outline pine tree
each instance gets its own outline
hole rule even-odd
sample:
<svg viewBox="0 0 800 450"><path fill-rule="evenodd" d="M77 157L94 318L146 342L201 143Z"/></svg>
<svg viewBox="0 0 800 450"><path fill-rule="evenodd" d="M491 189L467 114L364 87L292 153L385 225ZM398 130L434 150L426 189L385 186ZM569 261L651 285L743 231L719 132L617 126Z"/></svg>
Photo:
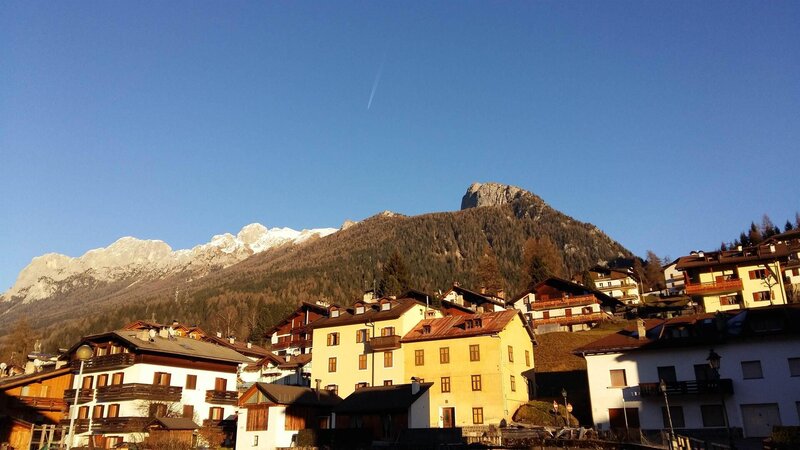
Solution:
<svg viewBox="0 0 800 450"><path fill-rule="evenodd" d="M746 233L742 232L743 233L740 233L739 241L742 246L746 247L751 245L751 242L749 237Z"/></svg>
<svg viewBox="0 0 800 450"><path fill-rule="evenodd" d="M644 273L648 287L652 290L660 290L665 288L666 286L664 275L661 265L661 260L652 250L648 250L647 255L646 264L644 268Z"/></svg>
<svg viewBox="0 0 800 450"><path fill-rule="evenodd" d="M720 246L719 250L721 251L725 251L729 248L727 248L727 244L723 241Z"/></svg>
<svg viewBox="0 0 800 450"><path fill-rule="evenodd" d="M759 229L754 222L751 222L750 231L749 229L748 237L751 245L758 245L763 241L763 237Z"/></svg>
<svg viewBox="0 0 800 450"><path fill-rule="evenodd" d="M484 247L483 252L478 264L477 275L480 286L480 288L488 294L495 295L503 289L505 283L502 275L500 271L496 256L491 246L487 243Z"/></svg>
<svg viewBox="0 0 800 450"><path fill-rule="evenodd" d="M775 226L767 214L762 215L761 233L763 238L768 238L774 235Z"/></svg>
<svg viewBox="0 0 800 450"><path fill-rule="evenodd" d="M544 236L540 238L530 238L525 242L524 249L524 255L523 278L528 281L526 289L530 291L535 285L549 277L564 277L564 261L561 253L554 243L548 237Z"/></svg>
<svg viewBox="0 0 800 450"><path fill-rule="evenodd" d="M409 275L405 260L396 248L382 268L381 278L379 286L379 295L384 296L398 296L406 292L410 289Z"/></svg>
<svg viewBox="0 0 800 450"><path fill-rule="evenodd" d="M787 219L787 220L784 227L784 231L787 232L792 230L793 228L793 226L791 222Z"/></svg>

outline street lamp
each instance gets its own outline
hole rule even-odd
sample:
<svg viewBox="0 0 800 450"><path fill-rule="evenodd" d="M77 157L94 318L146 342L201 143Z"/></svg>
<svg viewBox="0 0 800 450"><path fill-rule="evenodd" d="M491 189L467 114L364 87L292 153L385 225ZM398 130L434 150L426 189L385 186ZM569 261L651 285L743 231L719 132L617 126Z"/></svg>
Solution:
<svg viewBox="0 0 800 450"><path fill-rule="evenodd" d="M567 393L566 389L562 387L561 394L564 400L564 407L565 405L564 415L566 426L569 426L569 418L567 408Z"/></svg>
<svg viewBox="0 0 800 450"><path fill-rule="evenodd" d="M716 380L717 385L716 387L720 393L720 397L723 411L723 417L729 443L729 448L732 450L735 448L733 441L732 431L730 425L722 387L720 372L719 372L721 360L721 356L711 349L707 358L706 358L712 371L713 378Z"/></svg>
<svg viewBox="0 0 800 450"><path fill-rule="evenodd" d="M667 383L661 378L659 385L660 390L663 394L666 408L667 415L669 428L669 437L670 441L669 448L673 448L673 443L675 439L673 424L671 417L670 407L669 407L667 391Z"/></svg>
<svg viewBox="0 0 800 450"><path fill-rule="evenodd" d="M74 408L75 412L74 414L70 414L69 435L69 439L67 441L70 448L75 446L74 444L75 438L74 423L78 413L78 400L85 361L91 358L93 354L92 348L88 345L84 344L77 349L75 353L75 358L80 361L79 371L77 379L78 381L78 386L75 390L75 394L72 407Z"/></svg>

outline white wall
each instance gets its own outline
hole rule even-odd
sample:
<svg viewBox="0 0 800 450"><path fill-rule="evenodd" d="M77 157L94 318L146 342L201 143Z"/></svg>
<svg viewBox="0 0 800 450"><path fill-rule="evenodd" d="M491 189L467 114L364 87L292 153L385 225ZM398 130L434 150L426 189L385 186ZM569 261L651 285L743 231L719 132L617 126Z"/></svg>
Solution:
<svg viewBox="0 0 800 450"><path fill-rule="evenodd" d="M436 424L430 424L430 390L436 388L436 385L432 386L421 396L413 403L409 409L408 426L410 428L429 428L432 426L439 426Z"/></svg>
<svg viewBox="0 0 800 450"><path fill-rule="evenodd" d="M239 408L237 427L237 431L236 450L272 449L276 447L287 447L291 446L292 438L299 431L288 431L284 429L285 425L285 417L286 407L281 405L269 406L267 430L259 431L246 431L247 419L247 408ZM254 437L258 435L258 444L254 446Z"/></svg>

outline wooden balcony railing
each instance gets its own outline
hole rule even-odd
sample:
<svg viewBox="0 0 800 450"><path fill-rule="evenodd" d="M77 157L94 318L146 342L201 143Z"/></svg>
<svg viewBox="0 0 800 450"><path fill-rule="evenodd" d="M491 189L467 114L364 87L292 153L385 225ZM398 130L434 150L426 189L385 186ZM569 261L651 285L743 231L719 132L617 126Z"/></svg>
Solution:
<svg viewBox="0 0 800 450"><path fill-rule="evenodd" d="M400 342L401 336L397 335L391 335L389 336L385 336L373 337L369 339L369 345L372 351L383 351L397 349L401 347Z"/></svg>
<svg viewBox="0 0 800 450"><path fill-rule="evenodd" d="M94 389L80 389L78 395L78 399L77 403L80 404L86 403L92 401L94 398ZM69 404L73 404L75 397L76 389L68 389L64 391L64 401Z"/></svg>
<svg viewBox="0 0 800 450"><path fill-rule="evenodd" d="M110 370L132 366L135 362L135 354L129 353L120 353L116 354L100 356L94 357L84 362L84 372L93 372L106 370ZM71 367L74 371L78 371L80 367L80 361L76 360L71 362Z"/></svg>
<svg viewBox="0 0 800 450"><path fill-rule="evenodd" d="M143 417L116 417L114 418L101 418L93 419L92 432L109 433L142 432L153 418Z"/></svg>
<svg viewBox="0 0 800 450"><path fill-rule="evenodd" d="M691 282L687 279L685 283L685 290L688 295L710 294L714 293L731 292L742 290L743 286L741 279L734 279L695 283Z"/></svg>
<svg viewBox="0 0 800 450"><path fill-rule="evenodd" d="M206 402L210 404L217 404L236 405L238 401L238 391L229 391L207 390L206 393Z"/></svg>
<svg viewBox="0 0 800 450"><path fill-rule="evenodd" d="M718 380L709 380L701 381L691 380L666 383L668 396L692 395L715 394L723 394L728 395L733 394L733 384L731 379L720 379ZM647 397L664 396L660 389L659 383L639 383L641 397Z"/></svg>
<svg viewBox="0 0 800 450"><path fill-rule="evenodd" d="M126 383L128 384L110 385L98 388L96 394L97 400L101 402L131 400L147 400L170 401L177 402L181 400L182 392L182 387L176 386L168 386L137 383Z"/></svg>
<svg viewBox="0 0 800 450"><path fill-rule="evenodd" d="M596 298L592 294L587 295L568 297L562 297L558 299L548 299L544 301L538 301L534 302L529 305L529 310L537 310L555 308L564 306L581 305L596 303Z"/></svg>
<svg viewBox="0 0 800 450"><path fill-rule="evenodd" d="M61 411L66 409L67 403L64 399L60 398L38 397L22 396L18 399L27 406L41 410L54 411ZM74 399L74 390L73 395L72 399Z"/></svg>
<svg viewBox="0 0 800 450"><path fill-rule="evenodd" d="M74 424L75 429L75 433L84 433L89 431L89 419L75 419ZM70 423L70 419L66 418L59 421L59 425L65 427L69 427ZM64 432L67 433L69 432L67 428Z"/></svg>
<svg viewBox="0 0 800 450"><path fill-rule="evenodd" d="M272 344L272 349L275 350L284 349L290 347L296 347L307 348L312 346L312 342L311 339L296 339L292 340L287 340Z"/></svg>

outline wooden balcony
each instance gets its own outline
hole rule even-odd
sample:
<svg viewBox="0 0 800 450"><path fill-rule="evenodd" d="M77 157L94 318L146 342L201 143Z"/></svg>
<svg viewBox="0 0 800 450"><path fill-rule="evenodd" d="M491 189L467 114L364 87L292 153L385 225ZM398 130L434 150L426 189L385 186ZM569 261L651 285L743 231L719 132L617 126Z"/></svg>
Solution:
<svg viewBox="0 0 800 450"><path fill-rule="evenodd" d="M402 336L396 335L392 335L386 336L373 337L369 339L369 345L372 351L383 351L397 349L401 347L400 342Z"/></svg>
<svg viewBox="0 0 800 450"><path fill-rule="evenodd" d="M78 394L78 398L77 403L80 404L91 402L94 398L94 389L80 389ZM76 389L68 389L64 391L64 399L65 403L69 404L73 404L75 400Z"/></svg>
<svg viewBox="0 0 800 450"><path fill-rule="evenodd" d="M96 396L98 402L105 402L131 400L148 400L180 402L182 394L182 387L176 386L167 386L137 383L126 383L128 384L110 385L98 388Z"/></svg>
<svg viewBox="0 0 800 450"><path fill-rule="evenodd" d="M206 393L206 402L210 404L236 405L238 401L238 391L229 391L207 390Z"/></svg>
<svg viewBox="0 0 800 450"><path fill-rule="evenodd" d="M569 316L552 317L545 319L533 319L532 324L534 327L542 325L550 324L569 325L583 323L593 323L602 321L606 319L606 315L603 313L593 313L591 314L584 314Z"/></svg>
<svg viewBox="0 0 800 450"><path fill-rule="evenodd" d="M733 384L731 379L722 379L718 380L712 380L698 381L694 380L673 382L667 383L667 396L673 396L702 395L711 394L729 395L733 394ZM650 397L663 396L658 383L639 383L641 397Z"/></svg>
<svg viewBox="0 0 800 450"><path fill-rule="evenodd" d="M717 293L734 292L742 290L743 286L741 279L734 279L697 283L690 282L687 278L685 285L685 290L688 295L709 295Z"/></svg>
<svg viewBox="0 0 800 450"><path fill-rule="evenodd" d="M587 295L568 297L562 297L558 299L550 299L543 301L538 301L534 302L529 305L529 311L555 308L578 305L585 305L592 304L596 302L595 296L590 294L591 295Z"/></svg>
<svg viewBox="0 0 800 450"><path fill-rule="evenodd" d="M22 396L17 398L24 404L35 409L50 411L61 411L66 410L67 403L64 399L60 398L36 397ZM72 399L74 400L74 390Z"/></svg>
<svg viewBox="0 0 800 450"><path fill-rule="evenodd" d="M75 429L75 433L84 433L89 431L89 419L75 419L74 423ZM65 427L69 427L70 423L70 419L66 418L59 421L59 425ZM68 434L68 429L64 431Z"/></svg>
<svg viewBox="0 0 800 450"><path fill-rule="evenodd" d="M119 353L117 354L94 357L84 362L84 372L92 372L119 369L131 366L135 363L135 354L129 353ZM71 363L71 367L74 371L78 371L80 367L80 361L74 359Z"/></svg>
<svg viewBox="0 0 800 450"><path fill-rule="evenodd" d="M272 344L272 350L279 350L291 347L308 348L312 346L312 342L311 339L295 339L291 340L287 340Z"/></svg>
<svg viewBox="0 0 800 450"><path fill-rule="evenodd" d="M138 432L142 432L153 418L143 417L116 417L114 418L101 418L93 419L92 430L93 433L115 433Z"/></svg>

